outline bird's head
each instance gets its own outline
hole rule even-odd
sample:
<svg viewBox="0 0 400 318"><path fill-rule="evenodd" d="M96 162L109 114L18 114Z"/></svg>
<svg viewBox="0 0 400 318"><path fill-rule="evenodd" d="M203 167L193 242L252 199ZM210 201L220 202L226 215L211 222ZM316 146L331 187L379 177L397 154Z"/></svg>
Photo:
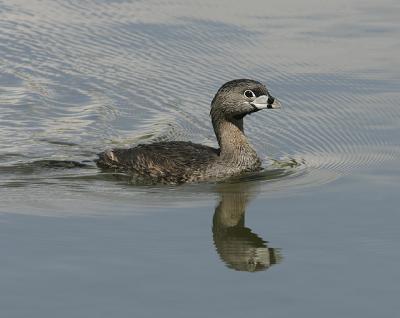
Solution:
<svg viewBox="0 0 400 318"><path fill-rule="evenodd" d="M248 79L236 79L238 80L233 80L226 83L220 88L214 97L211 104L211 115L213 118L217 116L222 117L226 120L239 120L248 114L254 113L263 109L273 109L280 108L281 105L279 101L270 95L265 85L257 81Z"/></svg>

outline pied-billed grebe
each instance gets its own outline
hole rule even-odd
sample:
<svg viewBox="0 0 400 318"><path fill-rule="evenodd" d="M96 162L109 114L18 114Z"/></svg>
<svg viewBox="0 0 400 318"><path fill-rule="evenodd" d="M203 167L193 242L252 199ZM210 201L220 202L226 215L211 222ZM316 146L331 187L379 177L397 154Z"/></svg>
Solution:
<svg viewBox="0 0 400 318"><path fill-rule="evenodd" d="M180 141L160 142L149 144L141 144L136 147L128 149L113 149L100 153L96 164L101 168L129 174L138 180L149 183L158 183L175 184L211 180L219 180L245 172L261 170L261 161L245 136L243 128L243 117L263 109L280 108L280 103L270 95L266 87L260 82L247 79L237 79L226 83L219 89L211 103L211 115L213 127L219 144L219 149L203 145Z"/></svg>

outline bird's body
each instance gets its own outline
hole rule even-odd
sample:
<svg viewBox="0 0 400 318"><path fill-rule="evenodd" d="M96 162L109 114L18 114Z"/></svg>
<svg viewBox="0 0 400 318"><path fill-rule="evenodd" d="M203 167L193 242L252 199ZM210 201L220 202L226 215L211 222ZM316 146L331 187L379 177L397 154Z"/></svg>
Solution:
<svg viewBox="0 0 400 318"><path fill-rule="evenodd" d="M220 180L249 171L256 171L261 169L261 161L245 137L243 129L243 117L248 114L264 108L277 108L272 106L278 104L268 93L264 85L258 82L250 80L236 80L224 84L217 93L212 102L211 115L214 129L220 148L216 149L208 146L181 141L161 142L149 144L141 144L131 149L113 149L100 153L96 164L101 168L131 175L136 179L148 183L155 183L178 184L188 182L196 182L208 180ZM257 100L264 104L256 103Z"/></svg>
<svg viewBox="0 0 400 318"><path fill-rule="evenodd" d="M208 166L218 158L219 153L217 149L189 142L176 141L170 142L161 142L150 144L141 144L136 147L128 149L115 149L101 153L97 162L98 166L135 175L141 179L153 183L178 183L200 181L202 174L206 171Z"/></svg>

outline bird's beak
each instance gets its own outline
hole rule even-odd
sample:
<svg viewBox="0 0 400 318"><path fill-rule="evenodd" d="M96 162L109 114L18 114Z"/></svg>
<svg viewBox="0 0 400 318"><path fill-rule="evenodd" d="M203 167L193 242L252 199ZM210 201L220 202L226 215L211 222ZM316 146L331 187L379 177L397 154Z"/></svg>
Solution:
<svg viewBox="0 0 400 318"><path fill-rule="evenodd" d="M255 110L270 109L277 109L281 107L281 103L275 98L271 96L267 95L262 95L258 97L255 100L250 103L255 109Z"/></svg>

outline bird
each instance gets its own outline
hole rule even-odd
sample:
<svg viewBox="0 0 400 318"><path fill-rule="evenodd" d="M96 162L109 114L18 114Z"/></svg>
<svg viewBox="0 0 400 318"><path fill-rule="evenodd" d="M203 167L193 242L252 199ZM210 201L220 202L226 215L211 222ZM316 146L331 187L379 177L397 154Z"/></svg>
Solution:
<svg viewBox="0 0 400 318"><path fill-rule="evenodd" d="M103 170L130 175L135 182L150 184L177 184L207 181L221 181L248 172L254 172L262 169L261 160L247 138L244 133L243 119L247 115L266 109L276 109L281 107L281 103L275 98L271 96L265 85L258 81L249 79L236 79L227 82L220 87L212 100L210 113L213 128L215 133L219 148L193 143L189 141L168 141L145 144L140 144L132 148L115 148L99 153L96 162L97 166Z"/></svg>

